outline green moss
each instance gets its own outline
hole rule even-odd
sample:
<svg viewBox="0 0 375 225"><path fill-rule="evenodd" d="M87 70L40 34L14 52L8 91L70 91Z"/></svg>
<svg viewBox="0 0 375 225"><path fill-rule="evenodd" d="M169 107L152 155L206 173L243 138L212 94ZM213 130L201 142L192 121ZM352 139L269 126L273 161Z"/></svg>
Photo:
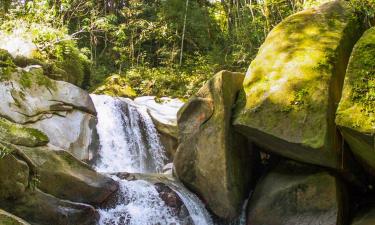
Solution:
<svg viewBox="0 0 375 225"><path fill-rule="evenodd" d="M11 76L12 72L14 72L16 67L13 61L13 59L12 57L6 50L0 49L0 81L9 80Z"/></svg>
<svg viewBox="0 0 375 225"><path fill-rule="evenodd" d="M41 68L33 68L35 69L30 69L32 70L28 72L23 70L19 81L22 87L27 88L31 88L33 84L36 84L40 86L44 86L51 89L56 89L56 85L55 84L51 79L44 75L43 69Z"/></svg>
<svg viewBox="0 0 375 225"><path fill-rule="evenodd" d="M338 142L334 122L334 117L347 63L353 46L361 31L355 16L345 1L333 1L318 8L305 10L287 18L272 30L261 47L257 56L251 63L244 82L244 91L240 95L234 115L234 125L238 126L244 134L258 142L269 150L294 159L331 167L336 167L339 158L335 156ZM258 135L267 139L275 139L274 143L265 143L259 140ZM319 157L312 158L308 156L302 157L311 153L324 154Z"/></svg>
<svg viewBox="0 0 375 225"><path fill-rule="evenodd" d="M371 133L375 133L375 27L366 32L356 45L353 51L348 68L344 85L343 94L337 113L336 121L338 125L354 129L360 132Z"/></svg>
<svg viewBox="0 0 375 225"><path fill-rule="evenodd" d="M99 94L104 94L112 96L124 97L128 97L132 98L136 96L136 93L128 83L128 81L126 78L122 77L116 74L109 77L103 82L101 86L100 86L92 93Z"/></svg>
<svg viewBox="0 0 375 225"><path fill-rule="evenodd" d="M46 145L49 141L48 137L43 133L40 131L36 129L30 128L25 127L21 125L13 123L3 118L0 118L0 138L9 142L13 144L32 147Z"/></svg>

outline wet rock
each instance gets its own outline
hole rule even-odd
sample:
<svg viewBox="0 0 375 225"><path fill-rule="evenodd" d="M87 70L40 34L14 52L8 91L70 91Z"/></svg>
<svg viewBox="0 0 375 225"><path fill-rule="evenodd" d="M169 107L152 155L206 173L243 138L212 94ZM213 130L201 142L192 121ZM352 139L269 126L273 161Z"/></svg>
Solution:
<svg viewBox="0 0 375 225"><path fill-rule="evenodd" d="M248 147L246 140L240 135L235 132L231 125L231 113L238 91L242 88L243 74L225 71L221 71L205 84L181 109L178 114L179 138L179 146L174 161L174 171L177 176L186 186L199 195L211 210L220 217L228 219L234 218L240 214L243 201L247 198L252 162L252 151Z"/></svg>
<svg viewBox="0 0 375 225"><path fill-rule="evenodd" d="M177 139L178 137L177 118L177 114L178 110L182 107L184 103L178 99L172 99L167 97L163 97L157 100L155 96L145 96L139 97L134 99L134 102L139 105L146 107L158 131L166 135L173 137Z"/></svg>
<svg viewBox="0 0 375 225"><path fill-rule="evenodd" d="M92 225L96 225L98 219L98 215L96 211L92 206L84 204L61 200L37 190L33 191L29 190L23 197L14 201L0 201L0 207L32 224L45 225Z"/></svg>
<svg viewBox="0 0 375 225"><path fill-rule="evenodd" d="M33 148L29 148L23 147L21 150L31 161L35 165L38 172L39 181L38 186L41 190L54 196L63 199L95 205L99 205L108 198L111 194L117 190L118 186L116 182L110 178L95 171L86 164L78 160L73 155L63 150L59 149L52 150L45 147Z"/></svg>

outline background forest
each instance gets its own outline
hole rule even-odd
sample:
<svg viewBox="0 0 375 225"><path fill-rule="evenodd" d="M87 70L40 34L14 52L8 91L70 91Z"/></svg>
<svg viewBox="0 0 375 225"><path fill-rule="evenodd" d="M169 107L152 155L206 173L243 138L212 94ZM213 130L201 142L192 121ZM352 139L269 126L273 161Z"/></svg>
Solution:
<svg viewBox="0 0 375 225"><path fill-rule="evenodd" d="M37 44L38 51L33 53L33 58L55 65L74 75L78 84L84 88L92 91L106 82L106 78L115 74L128 88L126 92L119 95L153 95L186 98L192 94L211 76L221 69L244 72L270 30L284 18L298 11L321 3L328 0L225 0L217 1L195 0L87 0L21 0L17 1L1 0L0 27L0 37L25 36ZM360 13L366 13L368 18L374 16L375 0L351 0Z"/></svg>

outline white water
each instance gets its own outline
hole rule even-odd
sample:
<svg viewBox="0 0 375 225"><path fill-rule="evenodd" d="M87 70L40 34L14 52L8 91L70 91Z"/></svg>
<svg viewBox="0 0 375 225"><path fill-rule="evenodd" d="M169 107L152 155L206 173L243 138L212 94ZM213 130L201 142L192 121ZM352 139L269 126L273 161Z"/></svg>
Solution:
<svg viewBox="0 0 375 225"><path fill-rule="evenodd" d="M131 100L121 98L115 98L103 95L91 95L98 114L98 122L97 127L100 143L100 160L96 166L96 170L100 172L127 172L132 173L137 172L141 173L160 172L164 164L165 158L164 149L160 143L159 137L150 117L147 112L146 108L140 107L133 104Z"/></svg>
<svg viewBox="0 0 375 225"><path fill-rule="evenodd" d="M100 144L99 160L96 166L97 171L106 173L125 172L136 172L140 173L161 172L165 159L164 150L160 142L158 134L150 117L147 112L146 108L135 104L130 99L117 98L101 95L91 95L98 114L98 123L97 128L99 136ZM120 183L120 189L114 206L108 209L99 209L100 218L99 225L178 225L183 223L172 210L160 197L155 187L152 183L141 180L132 181L122 180L114 176L112 177ZM212 219L202 203L198 198L181 185L169 180L166 184L179 195L187 209L195 225L213 225Z"/></svg>

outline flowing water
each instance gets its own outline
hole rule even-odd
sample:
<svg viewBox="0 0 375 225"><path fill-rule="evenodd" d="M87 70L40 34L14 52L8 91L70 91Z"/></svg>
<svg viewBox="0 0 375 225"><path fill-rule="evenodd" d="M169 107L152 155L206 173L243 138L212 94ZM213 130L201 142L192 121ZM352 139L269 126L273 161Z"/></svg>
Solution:
<svg viewBox="0 0 375 225"><path fill-rule="evenodd" d="M103 95L91 95L98 114L98 122L97 127L100 143L99 159L95 166L97 171L105 173L127 172L134 173L159 173L164 165L166 158L158 134L150 117L144 107L136 104L129 99L115 98ZM99 209L100 218L99 225L122 225L126 224L133 225L176 225L181 224L181 220L177 217L173 211L160 197L153 183L147 181L139 180L132 181L122 180L114 176L112 177L120 183L120 189L114 206L103 209ZM212 219L204 206L197 197L179 183L168 178L165 183L167 185L178 194L189 212L191 218L195 225L213 225Z"/></svg>

